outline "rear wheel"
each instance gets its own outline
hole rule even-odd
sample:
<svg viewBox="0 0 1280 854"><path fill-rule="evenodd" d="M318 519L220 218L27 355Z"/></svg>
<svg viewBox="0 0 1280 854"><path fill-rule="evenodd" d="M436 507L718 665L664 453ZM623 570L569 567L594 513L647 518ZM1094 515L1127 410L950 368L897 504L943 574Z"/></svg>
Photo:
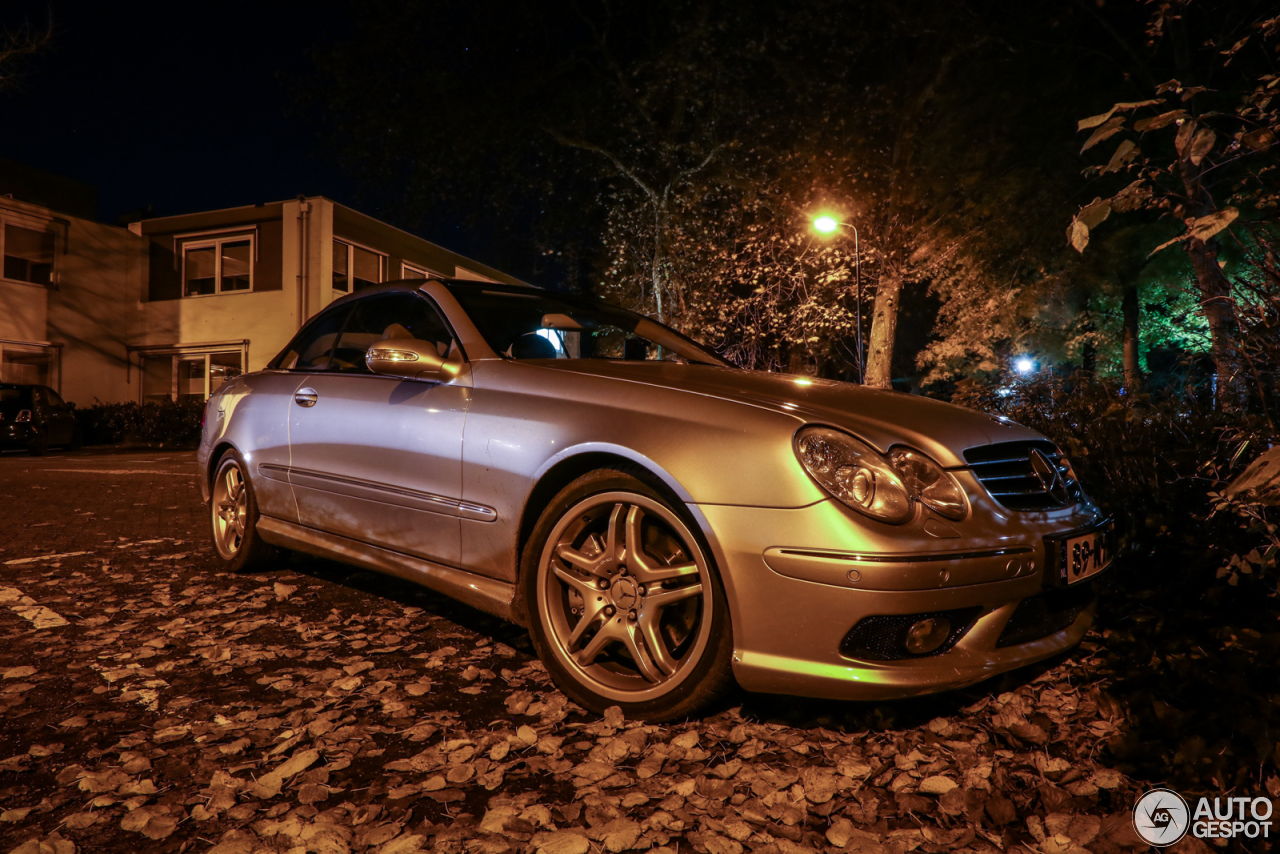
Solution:
<svg viewBox="0 0 1280 854"><path fill-rule="evenodd" d="M277 555L274 548L262 540L257 531L258 509L252 485L247 475L247 468L238 453L228 449L219 462L212 483L210 504L212 536L216 553L226 568L232 571L246 571L261 568Z"/></svg>
<svg viewBox="0 0 1280 854"><path fill-rule="evenodd" d="M523 566L534 644L557 684L581 705L598 713L616 704L629 716L657 722L690 715L713 701L732 685L730 616L713 560L695 533L685 508L626 471L602 470L585 475L564 489L546 509L526 547Z"/></svg>

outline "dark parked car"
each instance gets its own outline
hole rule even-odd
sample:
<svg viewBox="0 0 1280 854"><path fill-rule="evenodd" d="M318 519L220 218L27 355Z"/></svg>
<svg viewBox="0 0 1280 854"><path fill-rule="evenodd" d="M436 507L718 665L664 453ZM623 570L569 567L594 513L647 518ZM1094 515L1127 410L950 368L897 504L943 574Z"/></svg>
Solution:
<svg viewBox="0 0 1280 854"><path fill-rule="evenodd" d="M0 383L0 449L24 448L34 455L42 454L51 447L79 448L82 443L82 436L74 410L75 405L67 403L51 388L41 385Z"/></svg>

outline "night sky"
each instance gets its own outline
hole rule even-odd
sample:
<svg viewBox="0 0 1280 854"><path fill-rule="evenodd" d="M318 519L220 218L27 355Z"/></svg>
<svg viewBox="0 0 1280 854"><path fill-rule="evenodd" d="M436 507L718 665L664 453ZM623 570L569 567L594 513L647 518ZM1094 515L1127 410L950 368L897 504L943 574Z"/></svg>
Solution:
<svg viewBox="0 0 1280 854"><path fill-rule="evenodd" d="M353 14L347 3L319 0L298 5L262 2L160 3L55 2L51 3L57 33L47 53L32 60L18 88L0 95L0 156L91 184L99 191L99 219L112 223L123 213L151 205L156 215L222 208L319 193L349 203L354 187L319 151L315 123L292 109L293 98L281 74L314 77L308 53L312 46L343 37ZM27 0L0 2L0 25L13 31L25 18L39 24L47 20L51 4Z"/></svg>

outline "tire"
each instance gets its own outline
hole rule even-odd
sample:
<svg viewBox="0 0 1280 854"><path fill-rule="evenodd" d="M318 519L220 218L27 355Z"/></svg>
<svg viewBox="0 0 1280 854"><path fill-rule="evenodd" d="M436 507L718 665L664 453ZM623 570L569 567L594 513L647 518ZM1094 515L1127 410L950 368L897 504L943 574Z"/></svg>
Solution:
<svg viewBox="0 0 1280 854"><path fill-rule="evenodd" d="M75 430L65 449L72 451L77 451L82 449L84 442L83 431L79 426Z"/></svg>
<svg viewBox="0 0 1280 854"><path fill-rule="evenodd" d="M27 446L28 455L37 457L46 455L48 451L48 439L47 434L43 434L32 440Z"/></svg>
<svg viewBox="0 0 1280 854"><path fill-rule="evenodd" d="M578 704L598 714L617 704L629 718L657 722L690 716L716 700L733 685L731 618L715 563L687 509L628 470L604 469L584 475L563 489L544 510L522 554L522 578L534 646L557 685ZM634 539L643 543L635 558Z"/></svg>
<svg viewBox="0 0 1280 854"><path fill-rule="evenodd" d="M256 497L243 460L235 450L228 450L219 460L211 485L210 496L210 512L211 532L216 556L227 571L246 572L263 568L278 557L276 550L259 537L256 526L259 515Z"/></svg>

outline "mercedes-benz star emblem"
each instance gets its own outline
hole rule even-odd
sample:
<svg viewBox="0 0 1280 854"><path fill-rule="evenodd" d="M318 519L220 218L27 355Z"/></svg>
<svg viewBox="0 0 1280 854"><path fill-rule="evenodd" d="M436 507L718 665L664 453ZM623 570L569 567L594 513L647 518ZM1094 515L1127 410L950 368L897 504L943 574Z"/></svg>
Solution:
<svg viewBox="0 0 1280 854"><path fill-rule="evenodd" d="M1047 456L1039 450L1033 449L1029 455L1029 461L1033 472L1040 482L1045 491L1059 503L1066 503L1069 496L1066 484L1059 470Z"/></svg>

